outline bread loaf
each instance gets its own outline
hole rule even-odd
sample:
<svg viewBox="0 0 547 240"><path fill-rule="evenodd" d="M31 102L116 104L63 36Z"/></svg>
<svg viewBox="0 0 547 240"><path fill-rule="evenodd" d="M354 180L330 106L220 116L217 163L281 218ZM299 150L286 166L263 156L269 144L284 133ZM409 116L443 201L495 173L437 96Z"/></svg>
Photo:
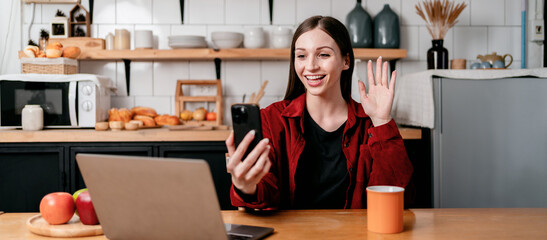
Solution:
<svg viewBox="0 0 547 240"><path fill-rule="evenodd" d="M109 110L109 122L112 121L120 121L127 122L131 121L132 117L132 112L125 108L117 109L118 108L113 108Z"/></svg>
<svg viewBox="0 0 547 240"><path fill-rule="evenodd" d="M149 107L135 107L131 110L134 115L142 115L146 116L155 117L158 115L154 109Z"/></svg>
<svg viewBox="0 0 547 240"><path fill-rule="evenodd" d="M180 119L176 116L174 116L165 114L155 117L154 119L157 125L179 125L180 123Z"/></svg>
<svg viewBox="0 0 547 240"><path fill-rule="evenodd" d="M145 127L151 127L156 126L156 123L152 117L143 115L135 115L133 119L142 121Z"/></svg>

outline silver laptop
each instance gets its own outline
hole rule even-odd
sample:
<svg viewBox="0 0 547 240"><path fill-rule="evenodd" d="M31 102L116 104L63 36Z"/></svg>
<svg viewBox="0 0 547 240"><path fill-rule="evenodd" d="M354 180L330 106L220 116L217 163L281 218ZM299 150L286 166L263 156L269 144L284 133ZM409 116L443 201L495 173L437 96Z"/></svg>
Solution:
<svg viewBox="0 0 547 240"><path fill-rule="evenodd" d="M274 229L262 227L231 224L224 224L222 218L212 177L207 163L202 160L123 156L88 154L77 154L76 158L84 180L91 195L93 203L101 225L107 238L115 240L120 239L260 239L272 233Z"/></svg>

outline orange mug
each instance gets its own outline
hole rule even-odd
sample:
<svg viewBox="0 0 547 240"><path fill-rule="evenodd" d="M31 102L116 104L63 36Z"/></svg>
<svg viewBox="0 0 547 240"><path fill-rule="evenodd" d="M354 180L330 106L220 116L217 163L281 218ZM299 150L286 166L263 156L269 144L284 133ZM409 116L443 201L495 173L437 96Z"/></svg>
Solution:
<svg viewBox="0 0 547 240"><path fill-rule="evenodd" d="M369 231L380 233L398 233L403 231L403 219L404 197L404 188L395 186L371 186L366 188L367 194L367 227Z"/></svg>

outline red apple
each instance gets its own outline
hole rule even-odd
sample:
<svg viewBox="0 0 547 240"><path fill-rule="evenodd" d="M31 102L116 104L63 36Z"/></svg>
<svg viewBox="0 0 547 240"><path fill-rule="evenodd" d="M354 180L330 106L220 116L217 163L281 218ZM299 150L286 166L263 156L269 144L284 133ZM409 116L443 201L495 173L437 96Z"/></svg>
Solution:
<svg viewBox="0 0 547 240"><path fill-rule="evenodd" d="M50 224L54 225L63 224L67 222L71 219L73 215L75 210L74 201L72 195L68 193L64 192L56 192L47 194L43 197L40 203L40 212L43 218Z"/></svg>
<svg viewBox="0 0 547 240"><path fill-rule="evenodd" d="M80 217L81 222L85 225L95 225L99 223L99 221L93 205L91 197L89 193L89 191L82 191L78 196L76 200L76 207Z"/></svg>

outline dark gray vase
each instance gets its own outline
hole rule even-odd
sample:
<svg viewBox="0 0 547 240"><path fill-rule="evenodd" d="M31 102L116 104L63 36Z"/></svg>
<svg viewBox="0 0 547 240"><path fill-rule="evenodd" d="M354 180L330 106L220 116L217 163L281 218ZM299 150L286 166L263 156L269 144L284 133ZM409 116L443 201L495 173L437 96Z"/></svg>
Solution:
<svg viewBox="0 0 547 240"><path fill-rule="evenodd" d="M368 13L362 8L361 4L361 0L357 0L357 2L353 10L349 12L346 18L346 26L349 32L351 41L354 48L368 48L373 46L372 23L372 19Z"/></svg>
<svg viewBox="0 0 547 240"><path fill-rule="evenodd" d="M399 19L396 13L392 11L392 10L388 4L385 4L383 10L375 17L374 22L374 48L400 48L400 32Z"/></svg>

